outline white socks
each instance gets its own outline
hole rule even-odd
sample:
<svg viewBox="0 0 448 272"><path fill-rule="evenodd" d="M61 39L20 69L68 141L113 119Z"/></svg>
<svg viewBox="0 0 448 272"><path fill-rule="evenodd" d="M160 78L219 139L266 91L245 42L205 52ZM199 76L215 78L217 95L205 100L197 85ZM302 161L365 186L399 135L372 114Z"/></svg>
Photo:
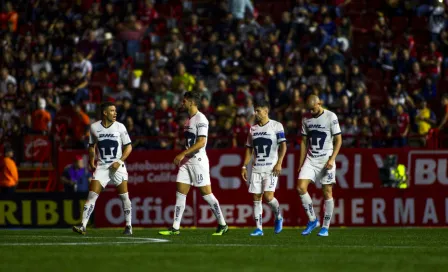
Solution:
<svg viewBox="0 0 448 272"><path fill-rule="evenodd" d="M131 206L131 202L129 198L129 194L127 193L123 193L125 194L120 194L119 196L123 203L123 208L125 216L126 226L131 226L132 224L131 217L132 215L131 211L132 207Z"/></svg>
<svg viewBox="0 0 448 272"><path fill-rule="evenodd" d="M186 195L176 192L176 203L174 213L173 229L179 230L182 217L183 213L185 209L186 203Z"/></svg>
<svg viewBox="0 0 448 272"><path fill-rule="evenodd" d="M275 220L279 220L282 219L282 215L280 213L280 209L278 200L274 197L268 204L271 208L274 214L275 218Z"/></svg>
<svg viewBox="0 0 448 272"><path fill-rule="evenodd" d="M254 201L254 218L256 223L256 227L261 230L262 230L262 213L263 211L262 202L261 200L259 201Z"/></svg>
<svg viewBox="0 0 448 272"><path fill-rule="evenodd" d="M316 220L316 217L314 212L312 200L308 192L306 194L300 195L300 196L302 203L303 206L307 214L310 221L312 221Z"/></svg>
<svg viewBox="0 0 448 272"><path fill-rule="evenodd" d="M204 195L203 198L210 206L210 207L218 222L218 224L223 226L226 225L225 219L224 218L218 201L214 195L212 194L207 194L209 195Z"/></svg>
<svg viewBox="0 0 448 272"><path fill-rule="evenodd" d="M325 200L325 209L324 216L323 227L328 229L330 225L331 220L334 208L334 201L332 197L331 199L327 200Z"/></svg>
<svg viewBox="0 0 448 272"><path fill-rule="evenodd" d="M99 195L96 193L92 191L89 191L87 200L84 206L82 218L82 226L85 228L94 209L95 205L95 203Z"/></svg>

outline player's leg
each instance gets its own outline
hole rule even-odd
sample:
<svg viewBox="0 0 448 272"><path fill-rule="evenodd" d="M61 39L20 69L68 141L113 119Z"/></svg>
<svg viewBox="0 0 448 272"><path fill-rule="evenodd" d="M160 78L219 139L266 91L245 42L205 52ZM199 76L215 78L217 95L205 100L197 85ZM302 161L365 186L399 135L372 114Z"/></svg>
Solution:
<svg viewBox="0 0 448 272"><path fill-rule="evenodd" d="M262 215L263 211L262 202L263 191L262 184L262 177L261 173L256 173L252 172L250 179L249 191L253 196L254 210L253 208L254 219L256 223L256 228L251 234L251 236L263 236L262 223Z"/></svg>
<svg viewBox="0 0 448 272"><path fill-rule="evenodd" d="M86 233L86 227L90 217L94 209L96 201L103 188L100 181L95 179L96 180L92 180L89 187L89 191L88 196L83 209L82 218L82 224L79 226L73 226L73 231L80 234L85 235ZM94 177L108 179L108 177L101 177L101 169L99 172L97 168L97 170L95 173Z"/></svg>
<svg viewBox="0 0 448 272"><path fill-rule="evenodd" d="M274 176L271 174L267 174L263 180L264 188L264 190L263 197L265 201L269 205L274 215L275 220L274 231L276 235L282 231L283 223L283 218L280 211L280 206L278 200L274 197L274 193L277 185L278 177Z"/></svg>
<svg viewBox="0 0 448 272"><path fill-rule="evenodd" d="M187 165L182 165L179 170L176 181L176 202L174 211L173 226L167 230L163 231L159 231L159 235L179 235L180 233L179 228L180 230L180 225L185 208L186 204L186 198L188 193L190 189L191 179Z"/></svg>
<svg viewBox="0 0 448 272"><path fill-rule="evenodd" d="M321 226L314 212L312 200L308 192L308 187L309 183L317 179L317 174L315 169L308 160L306 160L300 171L299 176L297 183L297 188L299 195L301 199L302 205L308 217L309 221L306 228L302 233L302 235L309 235L315 228Z"/></svg>
<svg viewBox="0 0 448 272"><path fill-rule="evenodd" d="M324 184L322 188L325 202L324 211L324 218L322 227L319 233L318 232L318 236L328 236L328 229L329 229L332 216L334 208L334 203L332 194L332 190L333 184Z"/></svg>
<svg viewBox="0 0 448 272"><path fill-rule="evenodd" d="M125 229L123 233L125 235L132 235L132 206L128 191L127 180L123 180L116 188L120 198L122 201L122 205L125 217L125 220L126 224Z"/></svg>
<svg viewBox="0 0 448 272"><path fill-rule="evenodd" d="M218 226L216 232L212 235L222 235L227 232L228 232L228 227L225 221L219 202L212 192L211 186L210 184L210 180L208 177L208 184L204 186L199 187L199 188L204 200L209 204L210 208L215 216L218 222Z"/></svg>
<svg viewBox="0 0 448 272"><path fill-rule="evenodd" d="M330 170L324 170L321 176L320 181L322 184L322 188L325 202L324 209L324 218L322 227L318 235L325 237L329 235L328 231L329 229L334 208L334 203L332 189L336 181L335 178L336 166L332 166L334 167Z"/></svg>

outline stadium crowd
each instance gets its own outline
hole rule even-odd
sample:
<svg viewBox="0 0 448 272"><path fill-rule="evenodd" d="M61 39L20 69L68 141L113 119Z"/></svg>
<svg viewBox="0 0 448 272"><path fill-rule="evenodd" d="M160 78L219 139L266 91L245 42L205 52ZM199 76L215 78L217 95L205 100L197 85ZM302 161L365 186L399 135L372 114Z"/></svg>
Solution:
<svg viewBox="0 0 448 272"><path fill-rule="evenodd" d="M179 111L182 93L195 90L203 93L201 109L210 120L210 147L244 147L248 130L253 121L253 100L265 98L270 101L272 118L282 122L293 143L300 134L301 118L305 111L304 102L309 94L318 94L325 107L338 113L344 137L344 147L375 147L421 145L432 128L446 130L448 115L448 98L442 84L448 72L448 33L445 5L438 1L393 1L336 0L256 1L254 6L249 0L190 1L131 1L109 0L95 1L36 0L3 2L0 18L1 37L0 112L0 141L4 142L26 134L47 134L56 137L65 147L85 148L89 124L98 118L97 104L103 101L114 101L118 107L118 120L126 125L136 148L177 148L186 116ZM408 141L414 134L417 142ZM272 8L272 15L266 8Z"/></svg>

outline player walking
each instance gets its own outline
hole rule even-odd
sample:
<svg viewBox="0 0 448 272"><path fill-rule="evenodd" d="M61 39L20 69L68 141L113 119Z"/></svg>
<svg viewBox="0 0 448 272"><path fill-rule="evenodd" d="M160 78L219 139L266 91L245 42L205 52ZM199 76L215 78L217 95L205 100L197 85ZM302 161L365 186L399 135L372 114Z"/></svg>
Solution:
<svg viewBox="0 0 448 272"><path fill-rule="evenodd" d="M209 122L203 113L199 112L197 107L200 103L200 94L196 92L186 92L183 101L183 108L187 110L190 118L185 125L184 129L185 143L186 150L175 157L174 162L179 168L176 183L177 190L176 195L176 201L174 215L174 221L172 227L165 231L160 231L159 234L164 235L180 235L179 229L182 217L186 204L186 197L192 185L199 188L204 199L209 205L218 222L218 226L216 232L212 235L222 235L228 231L228 226L227 226L218 201L212 192L211 187L209 167L209 161L206 152L206 148L208 133L208 128Z"/></svg>
<svg viewBox="0 0 448 272"><path fill-rule="evenodd" d="M269 119L269 103L264 100L257 102L254 107L255 113L256 124L251 127L246 146L247 146L245 155L244 164L242 167L242 178L247 181L247 167L254 153L254 160L252 166L252 171L250 181L249 192L253 194L254 206L254 216L256 224L256 228L251 234L251 236L263 236L262 223L262 196L275 214L275 227L274 231L276 235L282 231L283 219L279 207L279 202L274 196L279 174L282 168L282 164L287 148L284 129L281 123Z"/></svg>
<svg viewBox="0 0 448 272"><path fill-rule="evenodd" d="M101 105L102 120L94 123L90 126L89 153L89 166L94 171L93 178L91 182L87 200L84 206L82 218L82 226L73 226L73 231L83 235L86 234L86 226L95 206L96 201L103 188L105 188L110 181L116 186L119 196L123 203L123 208L125 216L126 226L123 234L128 235L132 235L131 217L131 202L129 198L127 185L128 175L124 162L128 157L132 150L131 140L124 125L116 121L117 114L115 104L106 102ZM95 152L97 146L99 154L97 165L95 167Z"/></svg>
<svg viewBox="0 0 448 272"><path fill-rule="evenodd" d="M301 144L299 176L297 186L303 206L308 216L309 220L306 228L301 235L309 235L315 228L321 226L314 212L312 200L307 190L308 186L310 182L321 182L325 201L325 208L323 225L317 236L329 236L328 231L334 207L334 203L332 193L332 187L336 182L335 178L336 170L335 159L341 147L342 142L342 138L337 116L333 112L323 109L319 98L311 94L307 100L306 108L310 111L311 116L302 118L302 140ZM333 140L335 143L333 147Z"/></svg>

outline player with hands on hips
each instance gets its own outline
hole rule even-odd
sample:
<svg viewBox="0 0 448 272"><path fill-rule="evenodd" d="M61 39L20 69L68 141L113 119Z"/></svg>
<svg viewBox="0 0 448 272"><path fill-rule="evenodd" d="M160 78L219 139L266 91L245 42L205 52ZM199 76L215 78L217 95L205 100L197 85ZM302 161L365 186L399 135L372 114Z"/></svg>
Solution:
<svg viewBox="0 0 448 272"><path fill-rule="evenodd" d="M89 166L94 172L89 191L82 215L82 226L73 226L73 231L83 235L86 234L86 227L90 217L94 209L96 200L103 189L110 183L115 185L120 198L122 201L126 224L123 234L128 235L132 235L131 215L131 202L129 198L127 183L128 175L124 162L128 157L132 150L131 140L124 125L116 121L117 114L115 105L110 102L105 102L100 107L102 120L96 122L91 125L90 129L89 148ZM96 150L98 150L98 161L95 166L95 158Z"/></svg>

